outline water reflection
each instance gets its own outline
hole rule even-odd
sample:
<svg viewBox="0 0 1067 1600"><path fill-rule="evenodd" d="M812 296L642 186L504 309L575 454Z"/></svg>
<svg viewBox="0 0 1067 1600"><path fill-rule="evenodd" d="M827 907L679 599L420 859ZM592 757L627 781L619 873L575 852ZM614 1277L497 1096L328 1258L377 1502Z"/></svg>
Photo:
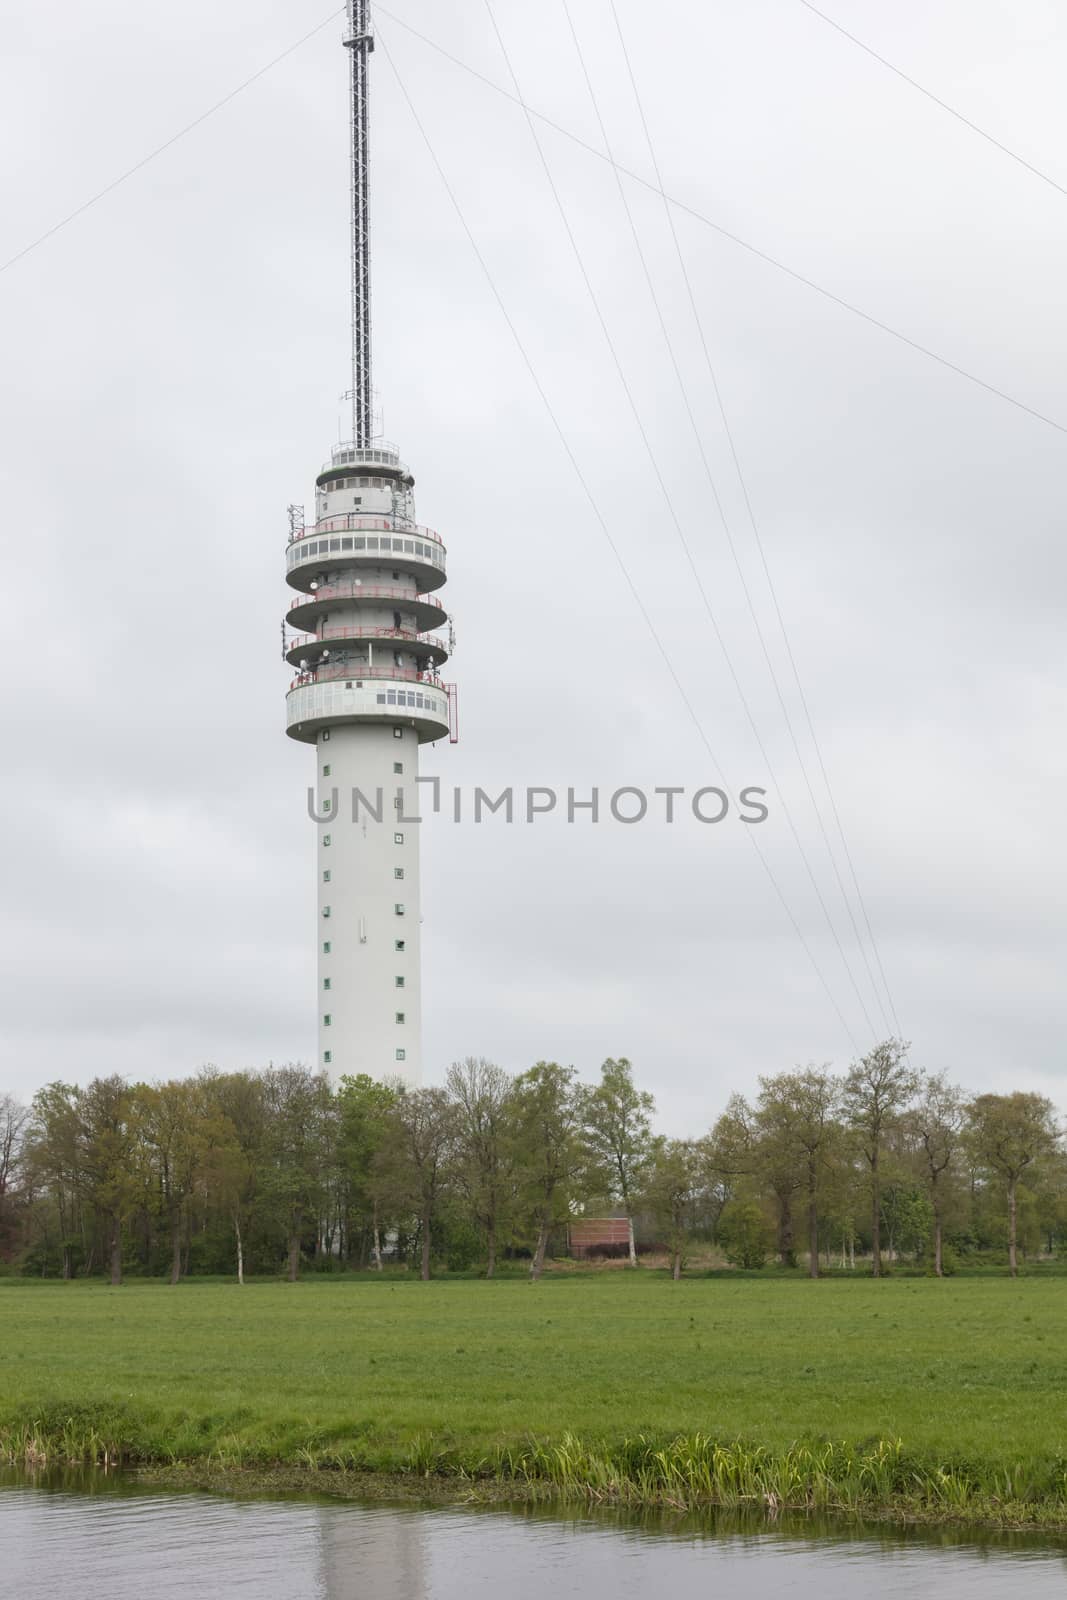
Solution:
<svg viewBox="0 0 1067 1600"><path fill-rule="evenodd" d="M122 1479L48 1476L33 1481L0 1476L0 1594L19 1600L67 1600L93 1593L158 1600L253 1595L259 1600L490 1600L659 1600L708 1600L709 1595L748 1600L785 1594L804 1600L877 1600L927 1596L935 1586L940 1600L1013 1600L1025 1585L1027 1600L1062 1595L1067 1566L1064 1549L1024 1535L978 1542L950 1530L898 1534L884 1529L852 1533L800 1520L774 1527L729 1518L562 1514L527 1507L508 1510L365 1505L303 1499L244 1499L152 1492Z"/></svg>

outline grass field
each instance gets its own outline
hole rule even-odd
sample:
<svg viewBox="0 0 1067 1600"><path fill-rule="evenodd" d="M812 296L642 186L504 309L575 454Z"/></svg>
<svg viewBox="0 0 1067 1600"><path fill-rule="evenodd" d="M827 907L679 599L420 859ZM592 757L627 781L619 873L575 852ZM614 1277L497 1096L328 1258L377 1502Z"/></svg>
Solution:
<svg viewBox="0 0 1067 1600"><path fill-rule="evenodd" d="M707 1437L696 1453L742 1440L737 1460L813 1462L818 1452L789 1457L790 1446L843 1442L857 1450L824 1464L867 1483L868 1497L960 1501L955 1510L1027 1505L1067 1524L1067 1280L832 1280L819 1283L743 1278L668 1282L657 1275L619 1273L526 1282L311 1280L298 1284L130 1283L116 1291L101 1285L0 1282L0 1450L22 1460L103 1458L238 1465L346 1466L384 1473L411 1470L519 1475L610 1493L652 1458L623 1440ZM678 1501L717 1497L707 1466L704 1480L676 1484ZM877 1462L898 1439L904 1448L878 1480Z"/></svg>

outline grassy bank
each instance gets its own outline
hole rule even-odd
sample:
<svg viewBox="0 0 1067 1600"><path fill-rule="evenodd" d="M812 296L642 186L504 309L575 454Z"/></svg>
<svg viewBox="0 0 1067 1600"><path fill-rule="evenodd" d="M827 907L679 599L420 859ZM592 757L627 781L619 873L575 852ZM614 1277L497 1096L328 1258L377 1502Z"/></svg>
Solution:
<svg viewBox="0 0 1067 1600"><path fill-rule="evenodd" d="M506 1484L527 1493L670 1505L755 1505L1067 1527L1067 1280L866 1281L696 1280L675 1285L643 1273L541 1283L311 1281L296 1285L191 1283L183 1286L0 1283L0 1452L18 1461L140 1461L212 1475L246 1469L419 1476L494 1492Z"/></svg>

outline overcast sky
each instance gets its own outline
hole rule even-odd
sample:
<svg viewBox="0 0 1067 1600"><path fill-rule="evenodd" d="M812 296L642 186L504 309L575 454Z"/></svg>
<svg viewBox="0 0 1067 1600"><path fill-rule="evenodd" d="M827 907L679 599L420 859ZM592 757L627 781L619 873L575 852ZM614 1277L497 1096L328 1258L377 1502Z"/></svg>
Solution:
<svg viewBox="0 0 1067 1600"><path fill-rule="evenodd" d="M425 749L423 767L450 787L678 785L765 785L772 814L764 825L427 823L423 829L424 1021L428 1081L457 1056L481 1053L516 1069L552 1057L592 1075L605 1055L630 1055L672 1132L698 1131L759 1074L851 1056L888 1031L867 971L879 972L842 853L659 198L624 180L709 465L866 950L859 949L722 527L610 165L543 127L544 152L650 443L643 443L521 110L378 13L379 28L608 529L595 518L380 48L372 59L375 372L386 432L416 471L418 515L447 541L462 742ZM6 628L0 1086L27 1096L47 1081L315 1060L314 829L303 812L312 754L283 734L286 504L303 501L342 424L347 372L347 68L339 17L189 134L0 275ZM1036 1087L1063 1103L1065 969L1064 512L1067 436L905 346L681 211L676 224L750 499L895 1009L916 1061L977 1088ZM670 195L848 301L1067 427L1063 294L1067 262L1067 198L938 109L794 0L617 0L657 157ZM29 0L2 0L0 260L14 255L327 17L311 0L191 0L176 9L110 0L55 13ZM1052 0L944 0L928 6L825 0L844 27L1067 187L1067 20ZM591 144L602 140L560 0L494 5L522 90L535 107ZM568 0L617 159L644 178L653 172L607 0ZM511 87L483 0L393 0L389 9L498 84Z"/></svg>

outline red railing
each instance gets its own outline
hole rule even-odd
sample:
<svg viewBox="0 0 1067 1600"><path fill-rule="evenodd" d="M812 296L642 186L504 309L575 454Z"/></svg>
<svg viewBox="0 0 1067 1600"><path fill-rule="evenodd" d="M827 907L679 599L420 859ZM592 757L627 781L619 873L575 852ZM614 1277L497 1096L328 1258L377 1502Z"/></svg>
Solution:
<svg viewBox="0 0 1067 1600"><path fill-rule="evenodd" d="M444 616L444 608L433 596L414 594L400 587L348 584L343 585L324 585L306 594L302 594L292 601L289 608L289 613L303 606L324 600L379 599L431 606Z"/></svg>
<svg viewBox="0 0 1067 1600"><path fill-rule="evenodd" d="M311 684L342 679L363 681L389 679L426 685L445 691L446 685L434 672L422 672L414 668L388 668L358 664L345 664L299 673L290 685L290 691Z"/></svg>
<svg viewBox="0 0 1067 1600"><path fill-rule="evenodd" d="M389 517L378 517L356 513L345 513L326 518L313 525L305 525L302 530L296 533L293 543L306 539L333 532L388 532L396 536L418 539L424 542L432 542L443 548L443 540L435 531L421 525L411 526Z"/></svg>
<svg viewBox="0 0 1067 1600"><path fill-rule="evenodd" d="M308 648L337 639L370 640L384 639L394 642L432 645L438 648L445 648L442 641L411 630L382 628L344 628L326 627L321 635L307 634L300 636L286 643L286 652Z"/></svg>

